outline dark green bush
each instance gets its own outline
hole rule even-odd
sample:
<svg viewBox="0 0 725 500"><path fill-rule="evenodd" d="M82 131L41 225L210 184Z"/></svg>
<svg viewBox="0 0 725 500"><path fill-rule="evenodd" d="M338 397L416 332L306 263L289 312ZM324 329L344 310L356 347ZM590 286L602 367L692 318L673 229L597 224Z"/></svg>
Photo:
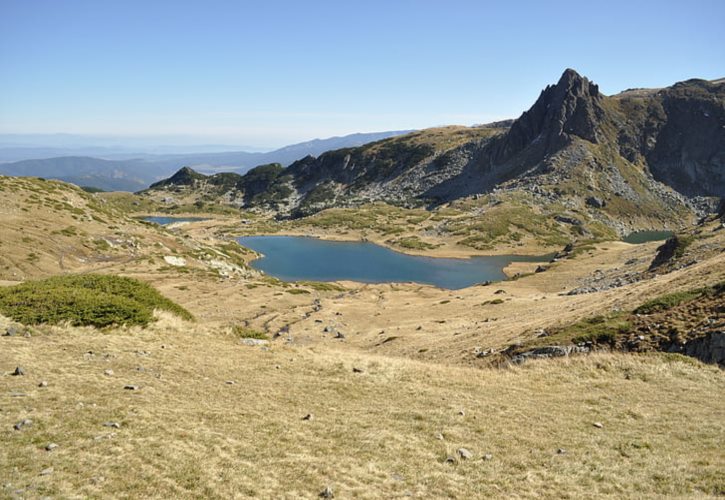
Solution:
<svg viewBox="0 0 725 500"><path fill-rule="evenodd" d="M61 276L35 281L31 281L10 287L0 288L0 313L24 324L39 324L44 323L55 324L67 322L74 326L87 326L104 327L112 325L146 325L153 320L153 309L165 310L188 320L193 319L192 315L182 307L166 298L148 284L131 278L106 275L88 274Z"/></svg>

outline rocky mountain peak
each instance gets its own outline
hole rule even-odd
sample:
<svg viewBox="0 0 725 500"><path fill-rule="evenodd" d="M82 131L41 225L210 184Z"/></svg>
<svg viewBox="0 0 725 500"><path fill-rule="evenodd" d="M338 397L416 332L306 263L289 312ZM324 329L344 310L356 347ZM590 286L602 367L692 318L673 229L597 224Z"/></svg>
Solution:
<svg viewBox="0 0 725 500"><path fill-rule="evenodd" d="M491 161L494 165L505 163L526 150L531 149L533 162L539 161L546 155L559 149L569 142L573 135L594 143L601 142L598 132L599 124L604 115L604 111L601 105L602 95L599 91L598 86L572 69L566 69L556 84L547 86L541 93L534 105L512 124L510 131L494 149Z"/></svg>
<svg viewBox="0 0 725 500"><path fill-rule="evenodd" d="M173 175L171 177L158 182L151 185L150 188L162 187L172 185L193 185L195 181L206 178L206 176L198 172L187 166L180 169Z"/></svg>
<svg viewBox="0 0 725 500"><path fill-rule="evenodd" d="M191 184L194 180L198 180L204 176L186 165L179 170L172 176L170 180L177 184Z"/></svg>

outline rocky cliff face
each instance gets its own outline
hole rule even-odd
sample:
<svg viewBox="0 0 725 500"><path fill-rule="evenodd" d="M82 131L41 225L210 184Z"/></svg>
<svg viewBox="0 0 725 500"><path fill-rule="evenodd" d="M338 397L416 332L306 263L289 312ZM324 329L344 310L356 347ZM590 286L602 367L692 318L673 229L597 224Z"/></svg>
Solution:
<svg viewBox="0 0 725 500"><path fill-rule="evenodd" d="M631 90L612 97L603 96L595 84L568 68L556 84L546 87L532 107L515 121L474 128L452 127L422 131L358 147L327 152L316 158L309 156L292 164L285 172L264 173L262 184L236 180L229 188L244 193L245 205L266 204L271 197L294 216L305 215L330 206L345 206L376 200L407 204L435 204L496 190L523 191L536 194L543 202L563 204L570 210L584 210L607 224L633 213L675 219L692 208L685 197L704 196L725 196L725 82L687 81L662 90ZM201 182L193 175L182 170L172 178L155 185L154 189ZM215 183L211 177L203 183Z"/></svg>
<svg viewBox="0 0 725 500"><path fill-rule="evenodd" d="M576 136L596 144L601 141L599 128L605 112L601 104L603 97L600 93L597 86L571 69L567 69L556 85L546 87L534 105L513 123L508 133L490 145L487 157L488 163L493 166L506 163L527 152L525 160L536 162L549 154L554 153L567 146L571 141L571 136Z"/></svg>
<svg viewBox="0 0 725 500"><path fill-rule="evenodd" d="M661 92L656 98L661 104L665 119L660 124L652 146L645 149L646 160L655 178L688 196L696 196L700 195L725 197L725 83L714 84L701 80L691 80L676 85Z"/></svg>

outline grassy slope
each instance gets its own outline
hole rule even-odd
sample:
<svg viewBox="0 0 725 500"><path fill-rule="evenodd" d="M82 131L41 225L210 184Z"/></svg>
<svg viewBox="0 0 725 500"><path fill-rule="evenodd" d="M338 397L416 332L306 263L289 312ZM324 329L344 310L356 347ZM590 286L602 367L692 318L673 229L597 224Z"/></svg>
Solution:
<svg viewBox="0 0 725 500"><path fill-rule="evenodd" d="M475 370L346 352L277 346L268 351L241 346L233 335L194 327L166 318L146 331L122 330L112 335L86 330L42 329L31 338L1 337L0 364L7 371L21 364L28 374L22 377L0 376L0 470L5 496L21 488L27 496L59 495L155 497L314 497L329 484L339 497L373 498L399 496L468 498L490 496L600 497L721 494L725 489L721 443L725 434L725 402L713 396L725 392L724 372L680 357L601 355L563 361L533 363L511 370ZM462 446L472 451L473 459L449 464L444 461ZM11 427L22 418L32 418L35 424L17 432ZM120 422L120 430L102 426L106 421ZM125 384L140 385L139 391L123 390ZM43 449L50 442L60 445L50 453ZM38 474L50 466L55 472L44 477ZM301 420L308 412L315 415L312 421ZM36 387L44 379L49 387Z"/></svg>
<svg viewBox="0 0 725 500"><path fill-rule="evenodd" d="M218 240L203 238L193 240L184 238L176 231L167 231L155 225L141 222L128 216L122 206L107 201L103 196L89 194L72 185L58 181L0 176L0 217L3 221L0 236L0 280L13 281L59 274L94 271L119 274L126 273L147 274L152 272L173 273L184 272L218 276L218 272L208 262L213 259L241 266L242 248L235 246L225 248ZM173 268L164 261L165 255L186 258L188 265L185 269Z"/></svg>

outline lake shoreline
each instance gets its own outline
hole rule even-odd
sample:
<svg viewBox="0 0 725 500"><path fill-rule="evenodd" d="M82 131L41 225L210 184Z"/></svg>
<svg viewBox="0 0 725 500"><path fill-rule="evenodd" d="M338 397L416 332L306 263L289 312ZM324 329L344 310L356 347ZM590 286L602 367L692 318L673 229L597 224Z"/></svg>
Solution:
<svg viewBox="0 0 725 500"><path fill-rule="evenodd" d="M382 246L370 241L332 241L314 237L276 234L272 235L241 236L235 240L242 246L255 251L255 257L249 261L256 270L284 281L314 281L333 282L350 281L372 284L397 283L411 283L434 286L445 289L454 290L491 282L503 281L512 276L505 270L514 264L537 267L550 261L554 254L550 253L536 256L512 255L478 256L467 259L410 255Z"/></svg>

